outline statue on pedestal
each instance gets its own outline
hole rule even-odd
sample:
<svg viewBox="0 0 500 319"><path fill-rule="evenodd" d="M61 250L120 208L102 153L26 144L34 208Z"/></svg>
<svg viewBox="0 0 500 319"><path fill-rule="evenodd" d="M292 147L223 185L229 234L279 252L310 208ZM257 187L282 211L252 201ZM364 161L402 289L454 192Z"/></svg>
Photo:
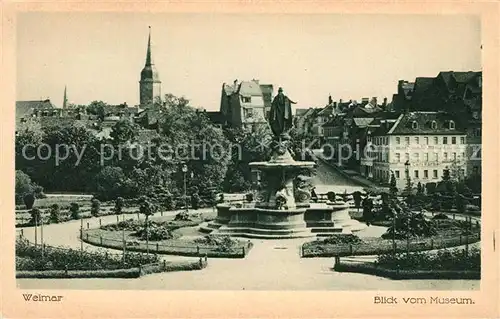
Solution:
<svg viewBox="0 0 500 319"><path fill-rule="evenodd" d="M292 116L291 104L296 104L296 102L290 100L287 96L283 94L283 89L280 87L278 90L278 95L273 99L270 111L269 123L272 131L275 136L279 137L287 133L292 127L293 122L292 121L293 117Z"/></svg>

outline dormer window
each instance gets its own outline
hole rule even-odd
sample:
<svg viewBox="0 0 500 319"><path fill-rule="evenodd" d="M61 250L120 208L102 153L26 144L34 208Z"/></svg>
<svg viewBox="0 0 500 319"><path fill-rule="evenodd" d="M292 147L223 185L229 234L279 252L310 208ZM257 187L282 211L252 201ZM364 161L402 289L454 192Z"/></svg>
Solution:
<svg viewBox="0 0 500 319"><path fill-rule="evenodd" d="M242 102L245 103L251 103L251 97L248 97L242 96Z"/></svg>
<svg viewBox="0 0 500 319"><path fill-rule="evenodd" d="M449 124L449 129L454 130L455 128L455 122L454 121L450 121Z"/></svg>
<svg viewBox="0 0 500 319"><path fill-rule="evenodd" d="M437 122L436 121L432 121L431 124L431 128L433 129L437 129Z"/></svg>
<svg viewBox="0 0 500 319"><path fill-rule="evenodd" d="M412 124L412 129L418 129L418 123L415 121L413 121Z"/></svg>

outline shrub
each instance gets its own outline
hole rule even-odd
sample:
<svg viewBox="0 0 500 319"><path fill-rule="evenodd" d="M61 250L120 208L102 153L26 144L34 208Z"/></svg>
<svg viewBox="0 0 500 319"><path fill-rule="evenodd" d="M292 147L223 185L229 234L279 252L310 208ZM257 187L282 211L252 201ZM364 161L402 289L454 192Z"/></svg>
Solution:
<svg viewBox="0 0 500 319"><path fill-rule="evenodd" d="M335 192L331 191L327 193L327 197L329 201L334 202L336 201L336 196Z"/></svg>
<svg viewBox="0 0 500 319"><path fill-rule="evenodd" d="M33 193L28 193L23 196L23 200L26 207L26 209L32 209L34 205L35 201L35 197Z"/></svg>
<svg viewBox="0 0 500 319"><path fill-rule="evenodd" d="M100 210L100 201L98 199L94 198L91 201L91 215L95 217L99 216Z"/></svg>
<svg viewBox="0 0 500 319"><path fill-rule="evenodd" d="M163 200L163 206L164 206L166 210L174 210L176 207L176 202L173 197L172 194L168 193L169 194L166 194Z"/></svg>
<svg viewBox="0 0 500 319"><path fill-rule="evenodd" d="M60 212L60 208L58 204L53 204L50 209L49 217L49 221L52 223L59 223L61 220Z"/></svg>
<svg viewBox="0 0 500 319"><path fill-rule="evenodd" d="M174 220L177 221L190 221L191 219L188 213L189 212L183 211L175 215Z"/></svg>
<svg viewBox="0 0 500 319"><path fill-rule="evenodd" d="M428 237L437 234L437 232L433 224L429 221L427 221L422 213L407 213L402 212L396 216L396 220L394 221L395 227L393 226L389 227L386 233L381 236L385 239L390 239L394 237L397 239L403 239L409 237Z"/></svg>
<svg viewBox="0 0 500 319"><path fill-rule="evenodd" d="M254 194L252 193L248 193L245 195L246 201L251 202L254 200Z"/></svg>
<svg viewBox="0 0 500 319"><path fill-rule="evenodd" d="M194 239L194 242L200 244L210 246L215 246L217 251L227 252L232 250L238 243L239 242L226 235L208 235L203 237Z"/></svg>
<svg viewBox="0 0 500 319"><path fill-rule="evenodd" d="M169 229L163 225L159 225L155 223L149 223L147 227L146 228L142 228L133 234L133 235L138 237L143 240L158 241L171 239L174 237L173 236Z"/></svg>
<svg viewBox="0 0 500 319"><path fill-rule="evenodd" d="M75 220L78 219L80 219L80 208L78 203L72 202L70 205L70 210L69 208L71 218Z"/></svg>
<svg viewBox="0 0 500 319"><path fill-rule="evenodd" d="M198 209L200 206L201 199L198 193L196 192L191 195L191 207L194 209Z"/></svg>

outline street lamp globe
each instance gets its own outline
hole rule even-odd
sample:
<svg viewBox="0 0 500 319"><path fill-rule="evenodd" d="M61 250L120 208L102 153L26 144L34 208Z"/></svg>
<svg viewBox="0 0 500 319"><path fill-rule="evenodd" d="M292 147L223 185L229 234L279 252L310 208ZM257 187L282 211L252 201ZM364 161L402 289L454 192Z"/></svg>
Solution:
<svg viewBox="0 0 500 319"><path fill-rule="evenodd" d="M186 173L187 171L187 165L184 164L181 169L183 173Z"/></svg>

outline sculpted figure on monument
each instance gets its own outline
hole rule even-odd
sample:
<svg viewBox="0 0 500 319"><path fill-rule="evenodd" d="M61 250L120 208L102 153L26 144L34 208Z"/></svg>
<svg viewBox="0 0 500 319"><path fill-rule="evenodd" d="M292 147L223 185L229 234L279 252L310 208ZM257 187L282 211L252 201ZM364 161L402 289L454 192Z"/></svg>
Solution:
<svg viewBox="0 0 500 319"><path fill-rule="evenodd" d="M283 89L280 87L278 90L278 95L274 99L271 106L270 113L269 121L271 129L274 135L278 137L287 133L292 127L292 115L291 104L296 104L296 102L290 100L287 96L283 94Z"/></svg>

